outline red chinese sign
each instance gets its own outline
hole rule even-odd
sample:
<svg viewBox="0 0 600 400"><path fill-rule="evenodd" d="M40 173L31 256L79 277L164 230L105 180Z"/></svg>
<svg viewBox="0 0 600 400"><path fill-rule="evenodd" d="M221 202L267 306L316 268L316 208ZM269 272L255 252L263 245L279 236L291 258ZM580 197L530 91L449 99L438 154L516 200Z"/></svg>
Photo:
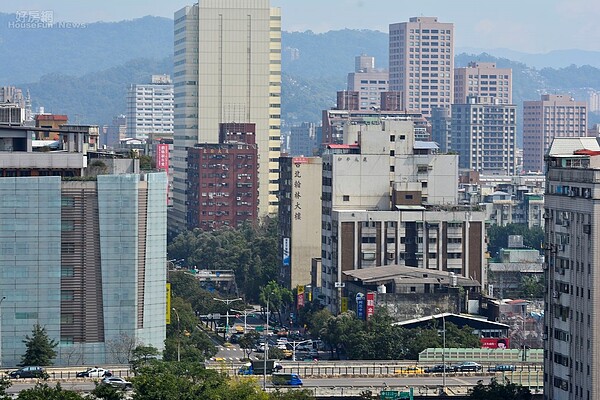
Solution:
<svg viewBox="0 0 600 400"><path fill-rule="evenodd" d="M375 292L368 292L366 296L366 317L367 321L374 313L375 309Z"/></svg>
<svg viewBox="0 0 600 400"><path fill-rule="evenodd" d="M168 172L169 166L169 144L156 144L156 154L155 156L156 168Z"/></svg>

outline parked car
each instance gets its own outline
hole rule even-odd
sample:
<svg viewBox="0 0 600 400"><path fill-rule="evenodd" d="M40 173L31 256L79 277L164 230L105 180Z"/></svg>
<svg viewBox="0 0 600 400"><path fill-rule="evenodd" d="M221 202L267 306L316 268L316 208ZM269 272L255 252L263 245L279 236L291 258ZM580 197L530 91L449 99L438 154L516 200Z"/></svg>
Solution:
<svg viewBox="0 0 600 400"><path fill-rule="evenodd" d="M477 372L482 370L482 366L479 364L475 362L464 362L454 366L454 370L457 372Z"/></svg>
<svg viewBox="0 0 600 400"><path fill-rule="evenodd" d="M35 366L26 366L14 371L9 372L9 377L17 379L22 378L39 378L43 377L45 373L45 369L43 367Z"/></svg>
<svg viewBox="0 0 600 400"><path fill-rule="evenodd" d="M88 368L87 370L78 372L76 373L76 377L84 377L97 378L108 377L112 376L112 372L108 370L101 368L95 367L93 368Z"/></svg>
<svg viewBox="0 0 600 400"><path fill-rule="evenodd" d="M516 366L515 365L507 364L502 364L500 365L496 365L488 368L488 371L491 372L503 372L514 371L516 370Z"/></svg>
<svg viewBox="0 0 600 400"><path fill-rule="evenodd" d="M425 373L441 373L445 371L446 372L454 372L454 368L450 365L447 365L439 364L434 366L425 368Z"/></svg>
<svg viewBox="0 0 600 400"><path fill-rule="evenodd" d="M106 377L101 380L102 384L109 385L113 387L125 390L132 389L133 385L131 382L127 381L120 377L114 377L110 376L112 377Z"/></svg>

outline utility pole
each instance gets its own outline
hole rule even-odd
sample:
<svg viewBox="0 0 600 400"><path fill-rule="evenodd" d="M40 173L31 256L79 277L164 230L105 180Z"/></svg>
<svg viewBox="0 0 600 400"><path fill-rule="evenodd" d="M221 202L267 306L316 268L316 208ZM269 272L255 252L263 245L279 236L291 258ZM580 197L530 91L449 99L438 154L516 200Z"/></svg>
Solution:
<svg viewBox="0 0 600 400"><path fill-rule="evenodd" d="M312 340L308 339L310 340L296 341L289 342L292 346L293 352L292 361L296 361L296 348L301 344L309 342L312 342Z"/></svg>
<svg viewBox="0 0 600 400"><path fill-rule="evenodd" d="M2 311L1 307L2 303L6 298L6 296L2 296L0 299L0 369L2 366Z"/></svg>
<svg viewBox="0 0 600 400"><path fill-rule="evenodd" d="M223 302L227 305L226 320L226 327L224 335L224 340L226 340L226 335L228 335L229 331L229 305L234 302L238 301L242 301L242 298L229 299L225 299L213 298L213 300Z"/></svg>
<svg viewBox="0 0 600 400"><path fill-rule="evenodd" d="M181 337L180 322L180 318L178 313L176 309L173 306L172 310L175 312L177 319L178 330L177 335L177 361L179 362L181 361L180 356L180 345Z"/></svg>
<svg viewBox="0 0 600 400"><path fill-rule="evenodd" d="M263 390L266 391L266 383L267 379L266 376L268 353L268 340L269 318L269 309L270 297L271 293L267 294L266 316L265 339L264 354L263 377Z"/></svg>

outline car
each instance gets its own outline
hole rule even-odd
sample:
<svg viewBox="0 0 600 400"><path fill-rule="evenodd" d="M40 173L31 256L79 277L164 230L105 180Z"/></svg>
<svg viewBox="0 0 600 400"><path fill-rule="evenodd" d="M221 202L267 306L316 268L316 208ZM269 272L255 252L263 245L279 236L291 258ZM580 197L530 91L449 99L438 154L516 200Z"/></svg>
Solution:
<svg viewBox="0 0 600 400"><path fill-rule="evenodd" d="M491 372L505 372L514 371L516 370L516 366L511 364L503 364L499 365L496 365L488 368L488 371Z"/></svg>
<svg viewBox="0 0 600 400"><path fill-rule="evenodd" d="M454 370L457 372L477 372L482 370L482 366L479 364L475 362L464 362L454 366Z"/></svg>
<svg viewBox="0 0 600 400"><path fill-rule="evenodd" d="M421 374L425 371L422 367L411 365L413 366L409 366L398 368L400 369L395 370L395 373L400 374Z"/></svg>
<svg viewBox="0 0 600 400"><path fill-rule="evenodd" d="M425 368L424 372L427 373L437 373L450 372L454 372L454 368L450 365L447 365L439 364L437 365L433 365L435 366Z"/></svg>
<svg viewBox="0 0 600 400"><path fill-rule="evenodd" d="M43 378L46 373L44 368L39 366L26 366L14 371L9 372L9 377L14 379L25 378Z"/></svg>
<svg viewBox="0 0 600 400"><path fill-rule="evenodd" d="M112 377L106 377L102 379L101 383L107 385L117 388L126 390L131 389L133 388L133 384L130 382L120 377L114 377L110 376Z"/></svg>
<svg viewBox="0 0 600 400"><path fill-rule="evenodd" d="M76 373L76 377L80 377L101 378L106 376L108 377L112 376L112 372L108 370L102 368L96 367L92 368L88 368L87 370L78 372Z"/></svg>

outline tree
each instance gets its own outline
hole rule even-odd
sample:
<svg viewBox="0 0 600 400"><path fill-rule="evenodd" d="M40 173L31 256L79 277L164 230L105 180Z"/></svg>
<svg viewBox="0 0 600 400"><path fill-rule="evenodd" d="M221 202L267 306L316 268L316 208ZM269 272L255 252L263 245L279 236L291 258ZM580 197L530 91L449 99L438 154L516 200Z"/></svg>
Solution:
<svg viewBox="0 0 600 400"><path fill-rule="evenodd" d="M84 398L79 394L73 391L63 389L58 382L54 388L45 383L37 383L35 387L23 390L18 394L18 400L83 400Z"/></svg>
<svg viewBox="0 0 600 400"><path fill-rule="evenodd" d="M122 331L119 336L113 339L107 341L107 349L113 360L120 364L128 364L132 358L132 354L134 349L141 344L139 340L135 337L128 334Z"/></svg>
<svg viewBox="0 0 600 400"><path fill-rule="evenodd" d="M52 365L53 360L56 356L56 351L54 350L59 343L54 340L49 338L45 328L38 323L36 323L33 328L31 338L28 334L23 341L26 347L26 351L22 358L20 365L22 366L33 365L45 366Z"/></svg>
<svg viewBox="0 0 600 400"><path fill-rule="evenodd" d="M304 389L301 390L297 389L284 392L277 390L273 392L269 393L269 400L315 400L315 396L311 392L310 390Z"/></svg>
<svg viewBox="0 0 600 400"><path fill-rule="evenodd" d="M271 280L265 286L261 288L259 298L260 303L266 306L268 300L270 311L277 312L280 323L282 322L281 315L281 311L284 306L292 303L293 299L292 291L280 285L275 281Z"/></svg>
<svg viewBox="0 0 600 400"><path fill-rule="evenodd" d="M8 400L13 399L11 395L7 394L6 390L12 386L11 380L6 377L7 376L4 376L0 377L0 400Z"/></svg>
<svg viewBox="0 0 600 400"><path fill-rule="evenodd" d="M535 249L542 250L544 239L544 233L541 227L530 228L525 224L516 224L512 223L505 226L493 225L489 227L487 232L488 236L488 250L492 257L497 257L501 248L508 248L508 237L511 235L519 235L523 236L523 242L524 246Z"/></svg>
<svg viewBox="0 0 600 400"><path fill-rule="evenodd" d="M95 382L95 388L89 393L93 396L91 397L102 400L121 400L125 398L125 396L122 390L118 388L114 387L110 385L102 384Z"/></svg>
<svg viewBox="0 0 600 400"><path fill-rule="evenodd" d="M141 366L146 364L150 361L155 359L160 353L156 347L149 345L138 345L132 350L130 362L134 371L137 371Z"/></svg>
<svg viewBox="0 0 600 400"><path fill-rule="evenodd" d="M520 290L524 298L535 299L543 298L545 285L543 280L536 276L524 276L521 280L520 286Z"/></svg>
<svg viewBox="0 0 600 400"><path fill-rule="evenodd" d="M503 383L499 383L495 377L492 377L489 385L484 385L482 381L478 381L477 385L470 391L469 398L476 400L532 400L532 395L529 389L517 384L511 383L507 377Z"/></svg>
<svg viewBox="0 0 600 400"><path fill-rule="evenodd" d="M251 353L253 349L257 344L260 337L259 333L255 331L250 331L242 336L239 340L238 344L244 351L247 358L249 358Z"/></svg>

